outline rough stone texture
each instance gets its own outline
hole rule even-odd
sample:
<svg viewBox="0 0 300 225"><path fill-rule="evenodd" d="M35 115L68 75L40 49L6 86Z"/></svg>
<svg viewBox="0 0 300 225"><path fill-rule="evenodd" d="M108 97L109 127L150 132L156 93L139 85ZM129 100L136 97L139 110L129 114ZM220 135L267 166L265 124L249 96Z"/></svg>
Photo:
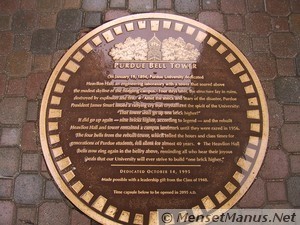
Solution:
<svg viewBox="0 0 300 225"><path fill-rule="evenodd" d="M10 198L12 193L13 184L13 180L11 179L0 179L0 199L3 198Z"/></svg>
<svg viewBox="0 0 300 225"><path fill-rule="evenodd" d="M20 152L17 148L0 148L0 176L3 177L11 177L15 175L18 171L19 166Z"/></svg>
<svg viewBox="0 0 300 225"><path fill-rule="evenodd" d="M0 123L5 124L19 124L24 121L26 112L26 99L22 98L4 98L0 103Z"/></svg>
<svg viewBox="0 0 300 225"><path fill-rule="evenodd" d="M42 29L35 31L33 34L31 45L31 51L34 53L40 54L44 54L51 53L55 51L56 44L56 40L57 34L56 30L52 29Z"/></svg>
<svg viewBox="0 0 300 225"><path fill-rule="evenodd" d="M37 146L36 139L37 132L35 126L35 124L31 122L27 122L23 127L22 133L22 137L21 146L23 151L32 151L37 150Z"/></svg>
<svg viewBox="0 0 300 225"><path fill-rule="evenodd" d="M13 202L7 201L0 201L0 224L3 225L13 225L13 218L15 211L15 206Z"/></svg>
<svg viewBox="0 0 300 225"><path fill-rule="evenodd" d="M72 210L71 213L71 225L85 225L90 224L90 219L88 217L81 213L76 210Z"/></svg>
<svg viewBox="0 0 300 225"><path fill-rule="evenodd" d="M300 137L299 139L300 131L300 124L284 124L281 129L282 139L283 147L286 151L291 152L300 152L300 147L299 149L300 143Z"/></svg>
<svg viewBox="0 0 300 225"><path fill-rule="evenodd" d="M38 154L23 154L22 157L22 167L21 167L23 171L38 171L39 169L40 159L40 155Z"/></svg>
<svg viewBox="0 0 300 225"><path fill-rule="evenodd" d="M284 107L284 111L285 121L290 122L294 122L298 121L299 123L300 119L300 106L292 105L285 105Z"/></svg>
<svg viewBox="0 0 300 225"><path fill-rule="evenodd" d="M2 98L5 92L6 86L6 79L5 75L0 75L0 98Z"/></svg>
<svg viewBox="0 0 300 225"><path fill-rule="evenodd" d="M290 155L290 156L291 172L294 173L300 173L300 155Z"/></svg>
<svg viewBox="0 0 300 225"><path fill-rule="evenodd" d="M224 26L223 15L221 13L217 12L201 12L198 17L198 19L200 22L205 24L220 32L223 32L224 30Z"/></svg>
<svg viewBox="0 0 300 225"><path fill-rule="evenodd" d="M267 179L274 179L285 178L288 174L288 161L287 157L283 151L279 150L268 150L262 166L260 172L261 176Z"/></svg>
<svg viewBox="0 0 300 225"><path fill-rule="evenodd" d="M292 12L299 13L300 13L300 2L297 0L290 0L290 1Z"/></svg>
<svg viewBox="0 0 300 225"><path fill-rule="evenodd" d="M270 128L269 132L269 136L268 143L269 148L274 149L278 149L280 144L279 128L278 130L278 128Z"/></svg>
<svg viewBox="0 0 300 225"><path fill-rule="evenodd" d="M254 207L254 208L262 206L266 200L266 194L265 185L264 181L260 178L258 178L252 185L251 187L241 200L240 199L239 206L242 208L250 208Z"/></svg>
<svg viewBox="0 0 300 225"><path fill-rule="evenodd" d="M88 12L85 14L84 23L85 27L96 27L101 25L102 19L101 21L102 14L99 12Z"/></svg>
<svg viewBox="0 0 300 225"><path fill-rule="evenodd" d="M62 197L58 189L55 185L53 181L48 181L46 182L45 199L61 199Z"/></svg>
<svg viewBox="0 0 300 225"><path fill-rule="evenodd" d="M291 34L287 33L274 33L270 35L270 46L271 52L275 54L278 57L283 58L287 57L290 58L296 56L297 52L297 41L295 37Z"/></svg>
<svg viewBox="0 0 300 225"><path fill-rule="evenodd" d="M46 82L49 76L49 73L33 73L28 76L26 84L26 97L31 100L34 100L38 98L41 98L42 93L46 84Z"/></svg>
<svg viewBox="0 0 300 225"><path fill-rule="evenodd" d="M85 11L104 11L106 9L107 5L107 0L83 0L82 7Z"/></svg>
<svg viewBox="0 0 300 225"><path fill-rule="evenodd" d="M226 35L245 55L248 55L253 52L251 52L251 44L249 36L245 34L238 32L225 32Z"/></svg>
<svg viewBox="0 0 300 225"><path fill-rule="evenodd" d="M285 32L289 31L289 23L288 18L278 18L274 17L276 18L272 18L272 26L274 31L277 32Z"/></svg>
<svg viewBox="0 0 300 225"><path fill-rule="evenodd" d="M21 0L21 9L26 10L32 10L36 9L37 5L37 0Z"/></svg>
<svg viewBox="0 0 300 225"><path fill-rule="evenodd" d="M54 29L56 25L56 20L57 14L55 13L50 13L46 12L48 13L43 13L39 14L39 18L38 22L39 28L46 29Z"/></svg>
<svg viewBox="0 0 300 225"><path fill-rule="evenodd" d="M110 7L113 8L125 8L126 6L126 0L111 0L110 3ZM160 1L156 4L160 4L158 3L162 1ZM163 0L162 2L164 2Z"/></svg>
<svg viewBox="0 0 300 225"><path fill-rule="evenodd" d="M281 126L283 123L283 112L282 107L277 101L273 100L268 102L269 114L269 123L270 127L281 127Z"/></svg>
<svg viewBox="0 0 300 225"><path fill-rule="evenodd" d="M14 197L16 203L23 204L35 204L39 203L42 197L43 184L43 180L42 179L39 175L35 174L21 174L16 178L15 182Z"/></svg>
<svg viewBox="0 0 300 225"><path fill-rule="evenodd" d="M81 6L81 0L65 0L64 3L64 8L80 8Z"/></svg>
<svg viewBox="0 0 300 225"><path fill-rule="evenodd" d="M23 50L19 50L19 51L12 52L8 57L6 66L6 70L9 76L26 77L29 72L30 72L31 68L31 54Z"/></svg>
<svg viewBox="0 0 300 225"><path fill-rule="evenodd" d="M232 13L236 14L237 13L242 14L246 12L246 8L245 1L243 0L221 0L221 10L226 13Z"/></svg>
<svg viewBox="0 0 300 225"><path fill-rule="evenodd" d="M290 177L287 182L288 194L288 198L290 203L294 206L299 207L300 205L300 177Z"/></svg>
<svg viewBox="0 0 300 225"><path fill-rule="evenodd" d="M12 146L19 145L20 143L21 130L18 128L4 128L3 127L2 132L0 139L0 145L3 146Z"/></svg>
<svg viewBox="0 0 300 225"><path fill-rule="evenodd" d="M267 192L268 200L271 201L283 201L287 200L286 191L286 190L284 182L268 182L267 185Z"/></svg>
<svg viewBox="0 0 300 225"><path fill-rule="evenodd" d="M120 17L126 16L129 15L128 11L124 10L110 10L106 12L105 15L105 22L116 19Z"/></svg>
<svg viewBox="0 0 300 225"><path fill-rule="evenodd" d="M129 1L129 7L128 7L131 12L148 12L152 11L154 6L153 4L153 0L133 0Z"/></svg>
<svg viewBox="0 0 300 225"><path fill-rule="evenodd" d="M275 80L276 96L276 97L280 102L287 103L299 103L300 101L300 79L295 77L287 77L289 78L284 77L280 77Z"/></svg>
<svg viewBox="0 0 300 225"><path fill-rule="evenodd" d="M34 101L29 101L27 105L27 118L26 116L27 121L36 121L38 118L38 102Z"/></svg>
<svg viewBox="0 0 300 225"><path fill-rule="evenodd" d="M257 52L261 52L268 53L269 51L269 45L268 38L266 37L256 37L258 38L253 37L252 40L253 51Z"/></svg>
<svg viewBox="0 0 300 225"><path fill-rule="evenodd" d="M254 35L262 35L266 36L270 33L271 29L271 20L269 16L265 13L250 13L245 16L246 31Z"/></svg>
<svg viewBox="0 0 300 225"><path fill-rule="evenodd" d="M61 10L58 14L57 19L57 23L56 28L60 31L69 31L67 32L74 31L79 31L81 27L82 17L82 11L78 9L64 9L66 10Z"/></svg>
<svg viewBox="0 0 300 225"><path fill-rule="evenodd" d="M248 10L251 12L261 12L265 10L264 0L249 0L247 1L248 3Z"/></svg>
<svg viewBox="0 0 300 225"><path fill-rule="evenodd" d="M7 95L20 96L24 96L26 84L26 79L24 78L20 78L22 79L10 79L8 83L7 94Z"/></svg>
<svg viewBox="0 0 300 225"><path fill-rule="evenodd" d="M37 18L36 13L33 11L20 11L13 15L12 30L16 33L22 33L31 32L34 28L36 26Z"/></svg>
<svg viewBox="0 0 300 225"><path fill-rule="evenodd" d="M17 50L28 50L30 49L31 41L31 35L23 34L19 35L15 35L14 38L14 49Z"/></svg>
<svg viewBox="0 0 300 225"><path fill-rule="evenodd" d="M296 65L297 71L297 75L300 76L300 54L298 54L298 56L296 58Z"/></svg>
<svg viewBox="0 0 300 225"><path fill-rule="evenodd" d="M0 15L0 29L1 31L5 30L9 30L10 28L10 23L11 17L8 15Z"/></svg>
<svg viewBox="0 0 300 225"><path fill-rule="evenodd" d="M64 225L69 224L69 212L68 208L64 203L46 202L39 207L39 218L38 216L39 221L39 225Z"/></svg>
<svg viewBox="0 0 300 225"><path fill-rule="evenodd" d="M238 30L242 30L243 28L243 20L242 16L238 15L228 15L226 16L227 22L227 30L235 31Z"/></svg>
<svg viewBox="0 0 300 225"><path fill-rule="evenodd" d="M1 39L0 46L0 50L1 54L6 54L10 52L12 50L13 46L13 34L10 32L1 32L0 35L0 41Z"/></svg>
<svg viewBox="0 0 300 225"><path fill-rule="evenodd" d="M202 5L203 9L208 10L217 10L219 8L218 5L218 0L203 0L202 3Z"/></svg>
<svg viewBox="0 0 300 225"><path fill-rule="evenodd" d="M6 14L13 14L11 13L16 12L19 6L19 1L17 0L1 0L0 3L0 12Z"/></svg>
<svg viewBox="0 0 300 225"><path fill-rule="evenodd" d="M289 0L266 0L266 9L269 14L273 16L287 16L290 12L289 8L290 8Z"/></svg>
<svg viewBox="0 0 300 225"><path fill-rule="evenodd" d="M198 0L175 0L175 10L180 13L195 13L199 11L200 7L200 5Z"/></svg>
<svg viewBox="0 0 300 225"><path fill-rule="evenodd" d="M277 59L277 70L279 75L282 76L294 76L296 75L296 71L294 59Z"/></svg>
<svg viewBox="0 0 300 225"><path fill-rule="evenodd" d="M49 54L43 55L45 54L39 54L34 56L33 69L35 71L49 71L50 69L52 57L52 55L47 55Z"/></svg>
<svg viewBox="0 0 300 225"><path fill-rule="evenodd" d="M292 14L290 17L290 26L292 31L298 34L300 33L300 14Z"/></svg>
<svg viewBox="0 0 300 225"><path fill-rule="evenodd" d="M43 11L47 12L56 11L60 8L61 8L62 4L62 0L38 0L38 7L39 11Z"/></svg>
<svg viewBox="0 0 300 225"><path fill-rule="evenodd" d="M157 8L160 9L171 9L172 7L172 0L159 0L161 1L157 1Z"/></svg>
<svg viewBox="0 0 300 225"><path fill-rule="evenodd" d="M77 34L75 33L67 32L63 32L59 34L59 37L57 47L59 49L67 49L73 45L75 43Z"/></svg>
<svg viewBox="0 0 300 225"><path fill-rule="evenodd" d="M34 208L28 208L24 207L20 208L20 206L17 210L17 225L35 225L36 223L36 209Z"/></svg>
<svg viewBox="0 0 300 225"><path fill-rule="evenodd" d="M276 63L275 58L268 54L254 54L249 56L249 59L256 72L258 76L261 80L266 80L275 78L277 73L276 70Z"/></svg>

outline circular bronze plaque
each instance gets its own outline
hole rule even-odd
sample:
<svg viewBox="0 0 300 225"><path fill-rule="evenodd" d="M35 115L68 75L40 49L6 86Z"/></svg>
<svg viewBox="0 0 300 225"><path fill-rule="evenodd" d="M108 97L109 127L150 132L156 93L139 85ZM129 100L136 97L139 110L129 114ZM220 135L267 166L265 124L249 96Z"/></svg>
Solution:
<svg viewBox="0 0 300 225"><path fill-rule="evenodd" d="M268 117L266 103L262 88L257 76L248 61L230 41L214 30L196 21L178 16L154 13L124 17L102 25L79 40L63 57L54 70L49 80L43 97L40 121L40 132L43 151L48 167L58 186L74 205L93 219L104 224L155 224L157 209L169 208L174 209L202 209L213 213L220 209L229 209L243 196L255 178L264 158L268 134Z"/></svg>

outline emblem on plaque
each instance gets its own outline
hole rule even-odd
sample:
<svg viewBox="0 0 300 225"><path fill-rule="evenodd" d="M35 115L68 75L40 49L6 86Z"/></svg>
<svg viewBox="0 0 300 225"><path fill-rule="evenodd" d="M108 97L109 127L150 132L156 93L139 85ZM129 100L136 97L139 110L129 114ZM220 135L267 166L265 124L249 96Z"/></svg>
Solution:
<svg viewBox="0 0 300 225"><path fill-rule="evenodd" d="M191 209L195 212L217 214L223 209L228 209L234 206L250 187L256 176L262 163L266 150L268 134L268 115L266 102L260 82L254 70L243 54L227 38L205 25L190 19L173 15L151 13L125 17L107 23L90 32L71 47L56 66L47 84L43 97L40 116L40 135L44 157L50 172L59 188L76 207L90 217L102 224L126 224L149 225L157 224L157 209Z"/></svg>

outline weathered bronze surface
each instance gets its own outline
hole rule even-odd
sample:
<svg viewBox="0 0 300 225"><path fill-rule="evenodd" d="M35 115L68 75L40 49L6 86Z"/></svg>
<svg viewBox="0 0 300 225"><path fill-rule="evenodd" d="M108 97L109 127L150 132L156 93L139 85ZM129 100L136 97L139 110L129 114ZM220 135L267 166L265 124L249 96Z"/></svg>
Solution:
<svg viewBox="0 0 300 225"><path fill-rule="evenodd" d="M189 19L177 16L164 14L144 14L121 18L103 25L92 31L81 39L68 51L55 68L47 85L43 98L40 121L40 133L44 155L49 169L61 191L82 211L95 220L104 224L155 224L157 208L195 208L217 213L217 209L229 209L243 196L255 178L263 160L267 144L268 130L268 116L265 98L258 78L248 61L234 45L223 36L205 25Z"/></svg>

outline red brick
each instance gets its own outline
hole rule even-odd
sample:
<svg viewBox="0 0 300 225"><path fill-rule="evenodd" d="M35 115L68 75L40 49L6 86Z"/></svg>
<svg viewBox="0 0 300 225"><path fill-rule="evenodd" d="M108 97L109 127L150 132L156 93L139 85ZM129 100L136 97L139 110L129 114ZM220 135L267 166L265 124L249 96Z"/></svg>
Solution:
<svg viewBox="0 0 300 225"><path fill-rule="evenodd" d="M290 8L289 0L266 0L266 9L269 14L273 16L287 16L290 12L289 8Z"/></svg>
<svg viewBox="0 0 300 225"><path fill-rule="evenodd" d="M240 201L239 204L240 207L245 208L253 208L260 207L265 203L266 199L266 194L265 185L264 181L260 178L258 178L252 185L248 191Z"/></svg>
<svg viewBox="0 0 300 225"><path fill-rule="evenodd" d="M85 225L90 224L90 219L88 217L81 213L76 210L73 209L71 212L71 225Z"/></svg>
<svg viewBox="0 0 300 225"><path fill-rule="evenodd" d="M0 201L0 219L1 225L13 225L13 219L15 212L15 206L13 202L7 201Z"/></svg>
<svg viewBox="0 0 300 225"><path fill-rule="evenodd" d="M205 24L220 32L222 32L224 31L224 27L223 16L221 13L217 12L201 12L198 17L198 19L200 22Z"/></svg>
<svg viewBox="0 0 300 225"><path fill-rule="evenodd" d="M45 202L47 203L43 203L39 208L39 218L38 220L40 224L62 225L69 224L69 210L67 205L63 202L59 203L51 202Z"/></svg>
<svg viewBox="0 0 300 225"><path fill-rule="evenodd" d="M64 8L80 8L81 4L81 0L65 0L64 4Z"/></svg>
<svg viewBox="0 0 300 225"><path fill-rule="evenodd" d="M287 199L285 184L284 182L268 182L267 185L267 192L268 200L271 201L286 201Z"/></svg>
<svg viewBox="0 0 300 225"><path fill-rule="evenodd" d="M30 49L31 41L31 35L26 35L20 34L22 35L15 35L14 42L14 49L17 50L28 50Z"/></svg>
<svg viewBox="0 0 300 225"><path fill-rule="evenodd" d="M268 150L261 169L260 172L261 176L267 179L278 179L287 177L288 173L288 161L287 157L283 151L279 150Z"/></svg>
<svg viewBox="0 0 300 225"><path fill-rule="evenodd" d="M250 39L248 35L241 32L226 32L226 35L239 49L240 50L246 55L250 55L248 54L252 53L251 47L251 43Z"/></svg>
<svg viewBox="0 0 300 225"><path fill-rule="evenodd" d="M52 56L50 55L35 55L33 65L33 70L36 71L49 71L50 69Z"/></svg>
<svg viewBox="0 0 300 225"><path fill-rule="evenodd" d="M38 134L34 123L30 122L28 123L27 123L23 126L22 135L21 148L22 146L23 151L36 151L37 149L36 137Z"/></svg>
<svg viewBox="0 0 300 225"><path fill-rule="evenodd" d="M267 35L270 33L271 29L271 21L270 16L265 13L248 13L245 18L246 28L247 32L248 32L251 34L263 35Z"/></svg>
<svg viewBox="0 0 300 225"><path fill-rule="evenodd" d="M277 128L270 128L269 132L269 136L268 143L269 148L275 149L279 148L280 144L280 142L279 129Z"/></svg>
<svg viewBox="0 0 300 225"><path fill-rule="evenodd" d="M271 52L275 54L277 57L282 58L291 58L295 56L298 52L297 48L298 48L296 39L292 34L288 33L274 33L270 35L270 46Z"/></svg>
<svg viewBox="0 0 300 225"><path fill-rule="evenodd" d="M256 38L252 38L253 51L254 50L256 52L269 52L269 47L268 38L266 37L258 37Z"/></svg>
<svg viewBox="0 0 300 225"><path fill-rule="evenodd" d="M21 9L26 10L32 10L36 9L37 4L36 1L37 0L21 0Z"/></svg>
<svg viewBox="0 0 300 225"><path fill-rule="evenodd" d="M130 14L128 11L124 10L110 10L105 13L105 17L104 20L107 21L113 20L120 17L126 16Z"/></svg>
<svg viewBox="0 0 300 225"><path fill-rule="evenodd" d="M272 18L272 22L273 30L276 32L288 32L289 30L289 23L288 18L284 17L274 17L276 18Z"/></svg>
<svg viewBox="0 0 300 225"><path fill-rule="evenodd" d="M12 193L13 185L13 180L11 179L0 179L0 198L10 198Z"/></svg>
<svg viewBox="0 0 300 225"><path fill-rule="evenodd" d="M291 6L292 12L296 13L300 13L300 1L298 0L291 0L290 3L291 1Z"/></svg>
<svg viewBox="0 0 300 225"><path fill-rule="evenodd" d="M300 124L284 124L281 129L282 140L283 146L284 149L289 152L300 152L299 145L300 147Z"/></svg>
<svg viewBox="0 0 300 225"><path fill-rule="evenodd" d="M203 9L210 10L217 10L218 8L218 0L203 0L202 5Z"/></svg>
<svg viewBox="0 0 300 225"><path fill-rule="evenodd" d="M247 2L248 8L250 12L261 12L265 10L264 1L265 0L248 0Z"/></svg>
<svg viewBox="0 0 300 225"><path fill-rule="evenodd" d="M274 83L271 81L263 81L262 84L265 94L268 99L275 99L275 94Z"/></svg>
<svg viewBox="0 0 300 225"><path fill-rule="evenodd" d="M65 53L67 51L63 50L58 50L60 51L56 51L53 55L52 61L51 68L54 68L58 62L62 57ZM92 30L89 29L84 29L83 33L85 34L82 36L79 35L79 38L83 37L83 36L90 31Z"/></svg>
<svg viewBox="0 0 300 225"><path fill-rule="evenodd" d="M7 71L9 76L15 76L22 77L26 77L29 72L30 72L31 68L31 54L26 51L20 50L18 51L12 52L8 57L7 61L6 70Z"/></svg>
<svg viewBox="0 0 300 225"><path fill-rule="evenodd" d="M0 35L0 54L7 54L12 50L13 44L13 34L10 32L1 32Z"/></svg>
<svg viewBox="0 0 300 225"><path fill-rule="evenodd" d="M21 10L14 14L12 24L12 30L16 33L25 33L33 31L35 29L37 20L37 15L36 11L29 11Z"/></svg>
<svg viewBox="0 0 300 225"><path fill-rule="evenodd" d="M290 17L290 21L291 31L293 31L295 33L299 34L300 32L300 14L292 14Z"/></svg>
<svg viewBox="0 0 300 225"><path fill-rule="evenodd" d="M6 76L4 75L0 75L0 98L2 98L5 92L6 84Z"/></svg>
<svg viewBox="0 0 300 225"><path fill-rule="evenodd" d="M5 70L6 62L7 57L5 56L1 56L0 54L0 72L3 72Z"/></svg>
<svg viewBox="0 0 300 225"><path fill-rule="evenodd" d="M300 122L300 106L294 105L285 105L284 108L284 115L285 121L292 122Z"/></svg>
<svg viewBox="0 0 300 225"><path fill-rule="evenodd" d="M43 29L47 28L48 29L55 28L56 24L57 14L55 13L40 13L39 18L38 24L39 28L45 28Z"/></svg>
<svg viewBox="0 0 300 225"><path fill-rule="evenodd" d="M36 209L34 208L20 208L20 206L17 210L17 224L15 225L25 225L27 223L28 225L31 224L33 225L36 224Z"/></svg>
<svg viewBox="0 0 300 225"><path fill-rule="evenodd" d="M221 0L221 10L225 13L232 13L236 14L237 13L242 14L246 12L245 0Z"/></svg>
<svg viewBox="0 0 300 225"><path fill-rule="evenodd" d="M7 92L8 95L23 96L24 96L25 92L26 83L26 79L22 78L20 79L10 79L8 83L8 87Z"/></svg>
<svg viewBox="0 0 300 225"><path fill-rule="evenodd" d="M172 7L172 0L159 0L161 1L157 1L157 8L160 9L171 9Z"/></svg>
<svg viewBox="0 0 300 225"><path fill-rule="evenodd" d="M49 74L50 73L33 73L28 76L26 84L26 94L27 98L31 100L39 98L42 94L48 78Z"/></svg>
<svg viewBox="0 0 300 225"><path fill-rule="evenodd" d="M1 0L0 3L0 11L1 13L5 13L12 14L18 10L19 6L19 0Z"/></svg>
<svg viewBox="0 0 300 225"><path fill-rule="evenodd" d="M276 74L276 63L274 57L268 54L254 54L250 56L249 57L250 61L252 64L258 76L261 80L269 80L275 78Z"/></svg>
<svg viewBox="0 0 300 225"><path fill-rule="evenodd" d="M234 30L232 31L238 30L242 30L243 28L243 20L242 16L238 15L228 15L226 16L227 20L227 29L230 30Z"/></svg>
<svg viewBox="0 0 300 225"><path fill-rule="evenodd" d="M281 76L295 76L296 74L296 68L295 64L294 59L277 59L277 66L278 74Z"/></svg>
<svg viewBox="0 0 300 225"><path fill-rule="evenodd" d="M291 172L294 173L300 173L300 155L290 155L289 159L290 157Z"/></svg>
<svg viewBox="0 0 300 225"><path fill-rule="evenodd" d="M281 127L281 126L283 123L283 112L282 107L278 102L274 100L270 100L269 102L268 100L269 119L270 128L271 127Z"/></svg>

